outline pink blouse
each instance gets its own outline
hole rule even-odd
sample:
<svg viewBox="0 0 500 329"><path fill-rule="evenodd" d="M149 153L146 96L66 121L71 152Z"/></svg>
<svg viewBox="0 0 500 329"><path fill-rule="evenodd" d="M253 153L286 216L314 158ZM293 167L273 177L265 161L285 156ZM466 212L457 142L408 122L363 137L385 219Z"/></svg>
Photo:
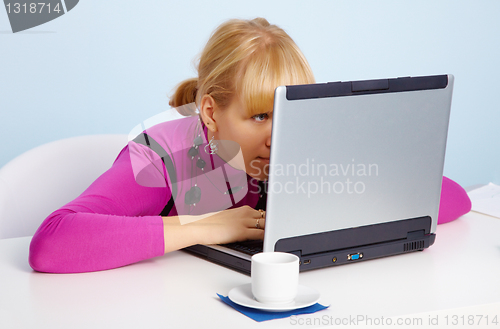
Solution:
<svg viewBox="0 0 500 329"><path fill-rule="evenodd" d="M164 235L162 218L160 214L172 196L171 189L172 184L160 156L147 147L131 141L120 153L111 168L102 175L77 198L49 215L35 233L30 246L29 263L34 270L42 272L65 273L96 271L119 267L164 254ZM202 129L197 116L166 122L152 127L146 130L149 137L154 139L164 150L168 150L173 162L177 176L176 189L177 195L182 196L194 185L201 186L204 197L197 205L186 204L183 197L176 198L175 206L168 215L194 215L248 205L253 207L258 203L260 189L257 181L250 177L243 171L234 169L216 157L212 157L203 151L203 147L206 143L206 128ZM204 142L198 149L198 154L194 157L188 156L188 152L193 145L193 139L198 134ZM229 195L227 191L226 181L239 188ZM203 171L196 164L198 159L202 159L207 163Z"/></svg>

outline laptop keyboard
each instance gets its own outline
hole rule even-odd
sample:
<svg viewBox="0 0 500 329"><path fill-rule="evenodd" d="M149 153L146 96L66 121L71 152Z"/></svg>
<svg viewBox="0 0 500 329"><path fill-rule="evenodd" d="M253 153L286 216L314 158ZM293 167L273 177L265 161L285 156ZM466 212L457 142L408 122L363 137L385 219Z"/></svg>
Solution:
<svg viewBox="0 0 500 329"><path fill-rule="evenodd" d="M246 241L226 244L221 245L229 248L249 255L253 255L259 253L263 251L263 242L260 240L250 240Z"/></svg>

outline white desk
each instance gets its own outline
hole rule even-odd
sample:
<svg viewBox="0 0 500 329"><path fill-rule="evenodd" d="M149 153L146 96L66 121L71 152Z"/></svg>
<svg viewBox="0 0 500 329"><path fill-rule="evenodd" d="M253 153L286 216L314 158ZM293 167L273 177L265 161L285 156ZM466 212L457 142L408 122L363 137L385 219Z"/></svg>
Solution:
<svg viewBox="0 0 500 329"><path fill-rule="evenodd" d="M300 284L314 287L322 293L321 304L331 304L329 309L310 315L301 316L303 327L289 318L258 323L228 307L219 300L215 293L227 294L232 287L250 282L250 277L181 252L173 252L167 255L125 267L101 272L77 274L46 274L34 272L27 263L30 238L0 239L0 328L239 328L275 328L312 327L304 321L317 321L332 317L327 324L335 324L332 319L358 316L395 317L413 314L463 308L462 313L488 311L497 313L500 323L500 219L471 212L456 221L438 226L436 243L426 251L301 273ZM488 328L500 328L500 324Z"/></svg>

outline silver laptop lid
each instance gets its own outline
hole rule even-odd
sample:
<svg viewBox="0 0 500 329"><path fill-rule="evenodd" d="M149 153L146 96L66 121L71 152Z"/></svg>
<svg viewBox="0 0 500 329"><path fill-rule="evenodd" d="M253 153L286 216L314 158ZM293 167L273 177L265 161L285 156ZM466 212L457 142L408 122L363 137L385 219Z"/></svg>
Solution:
<svg viewBox="0 0 500 329"><path fill-rule="evenodd" d="M273 125L264 251L273 251L277 240L311 234L427 216L432 219L431 234L436 228L453 83L453 75L345 82L297 86L281 86L276 89L273 117Z"/></svg>

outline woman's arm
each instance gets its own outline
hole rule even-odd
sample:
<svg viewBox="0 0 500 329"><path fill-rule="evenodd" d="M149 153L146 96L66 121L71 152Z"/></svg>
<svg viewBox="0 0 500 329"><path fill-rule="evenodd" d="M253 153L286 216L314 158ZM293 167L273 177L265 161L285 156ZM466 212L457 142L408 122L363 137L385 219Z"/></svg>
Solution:
<svg viewBox="0 0 500 329"><path fill-rule="evenodd" d="M130 160L129 150L127 146L120 154L110 170L103 174L79 197L51 214L41 225L33 237L30 247L29 262L33 269L43 272L62 273L84 272L110 269L130 264L199 243L206 244L225 243L250 239L263 239L264 222L259 211L246 206L200 216L182 216L162 217L158 215L170 198L171 193L168 187L147 187L137 184ZM260 229L255 228L258 218Z"/></svg>
<svg viewBox="0 0 500 329"><path fill-rule="evenodd" d="M467 213L471 210L471 201L466 192L459 184L448 178L443 176L439 211L438 220L438 224L443 224L454 220L463 215Z"/></svg>
<svg viewBox="0 0 500 329"><path fill-rule="evenodd" d="M146 187L137 184L131 167L128 146L120 154L111 168L101 176L79 197L48 216L36 232L31 242L29 260L33 269L44 272L62 273L96 271L119 267L164 254L163 221L159 214L170 197L170 191L167 186L162 188Z"/></svg>

